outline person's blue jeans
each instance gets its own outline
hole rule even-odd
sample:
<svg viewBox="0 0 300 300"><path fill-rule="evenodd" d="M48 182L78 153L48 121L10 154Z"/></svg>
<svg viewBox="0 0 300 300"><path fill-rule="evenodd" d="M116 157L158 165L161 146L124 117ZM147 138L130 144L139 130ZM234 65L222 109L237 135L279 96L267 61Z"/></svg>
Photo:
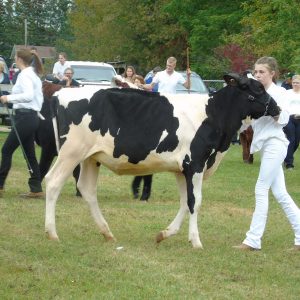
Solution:
<svg viewBox="0 0 300 300"><path fill-rule="evenodd" d="M289 144L286 157L284 161L286 166L293 166L294 158L294 154L297 149L299 145L300 137L300 119L295 118L294 116L290 116L290 118L288 124L284 127L284 131L289 141Z"/></svg>

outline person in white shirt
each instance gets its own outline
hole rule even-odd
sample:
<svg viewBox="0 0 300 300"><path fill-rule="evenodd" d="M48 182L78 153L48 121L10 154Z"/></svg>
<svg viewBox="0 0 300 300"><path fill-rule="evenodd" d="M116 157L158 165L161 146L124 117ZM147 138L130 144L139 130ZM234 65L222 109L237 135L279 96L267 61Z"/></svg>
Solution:
<svg viewBox="0 0 300 300"><path fill-rule="evenodd" d="M289 102L289 108L291 115L288 124L284 127L284 131L289 141L289 144L286 159L285 157L284 163L287 170L293 170L294 166L294 154L298 148L300 140L300 75L294 75L292 78L292 89L287 90L287 98Z"/></svg>
<svg viewBox="0 0 300 300"><path fill-rule="evenodd" d="M18 147L20 138L27 160L28 166L30 170L30 177L28 181L30 192L20 196L27 198L39 198L43 196L41 183L41 179L39 167L36 157L34 140L36 131L39 125L39 118L38 114L41 109L43 101L42 83L38 75L43 73L43 68L40 60L36 53L34 53L27 49L21 49L16 52L15 61L17 66L21 71L14 86L10 95L0 97L2 104L12 104L15 111L15 116L11 116L14 125L1 149L2 155L0 169L0 195L4 194L4 185L12 164L12 157L14 152Z"/></svg>
<svg viewBox="0 0 300 300"><path fill-rule="evenodd" d="M65 60L67 59L66 53L62 52L58 54L58 61L54 64L53 71L53 73L52 71L54 77L60 80L62 80L64 76L64 72L66 68L70 68L71 67L69 63Z"/></svg>
<svg viewBox="0 0 300 300"><path fill-rule="evenodd" d="M163 71L157 73L150 84L145 84L141 85L141 88L151 91L157 83L158 85L158 92L162 93L166 93L175 94L176 92L176 87L177 83L179 83L183 85L186 89L190 89L191 86L190 77L191 72L189 68L187 70L187 80L185 80L183 76L177 72L175 70L177 61L175 57L169 57L167 60L166 69Z"/></svg>
<svg viewBox="0 0 300 300"><path fill-rule="evenodd" d="M280 116L275 117L265 116L253 121L252 125L254 133L250 151L252 153L260 151L261 157L261 162L259 174L255 188L255 196L256 204L249 231L246 233L246 237L242 244L233 247L240 250L261 250L261 240L264 232L267 219L268 209L268 195L270 187L275 198L281 206L285 213L292 227L295 237L293 250L300 251L300 210L286 190L285 180L282 165L287 152L288 142L283 131L283 127L288 123L289 118L288 103L286 100L286 89L279 87L274 83L278 72L278 68L276 59L272 57L262 57L256 61L254 71L255 78L262 83L266 90L277 103L281 110Z"/></svg>

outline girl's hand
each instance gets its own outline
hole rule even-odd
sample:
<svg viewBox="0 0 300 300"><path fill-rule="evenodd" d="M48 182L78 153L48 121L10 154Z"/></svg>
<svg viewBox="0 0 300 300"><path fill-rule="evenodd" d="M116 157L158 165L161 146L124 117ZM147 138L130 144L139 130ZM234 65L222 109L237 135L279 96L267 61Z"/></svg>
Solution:
<svg viewBox="0 0 300 300"><path fill-rule="evenodd" d="M5 104L6 102L7 104L7 96L3 95L5 96L1 96L0 99L1 103Z"/></svg>

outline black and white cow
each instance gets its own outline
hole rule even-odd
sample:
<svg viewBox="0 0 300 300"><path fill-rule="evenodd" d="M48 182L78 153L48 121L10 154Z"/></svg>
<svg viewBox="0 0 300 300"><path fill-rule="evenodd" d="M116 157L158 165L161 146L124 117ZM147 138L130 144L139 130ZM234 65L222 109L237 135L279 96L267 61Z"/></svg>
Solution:
<svg viewBox="0 0 300 300"><path fill-rule="evenodd" d="M202 180L213 173L229 147L233 136L241 126L241 121L249 115L254 118L268 114L272 116L278 115L279 111L275 101L266 92L260 82L232 74L225 77L228 86L213 94L210 98L198 95L165 95L130 89L116 89L100 90L94 94L84 89L77 90L72 93L62 90L58 92L57 114L61 147L57 160L46 176L46 205L45 228L48 238L54 240L58 239L55 222L55 208L57 199L64 184L77 164L81 162L81 170L78 185L83 197L88 203L92 214L101 232L107 240L115 240L113 235L99 208L97 200L97 182L99 167L102 164L117 174L143 175L164 171L173 172L176 177L180 194L180 208L175 218L167 228L158 234L157 243L177 233L187 212L189 212L189 240L195 248L202 248L197 225L197 217L202 197Z"/></svg>

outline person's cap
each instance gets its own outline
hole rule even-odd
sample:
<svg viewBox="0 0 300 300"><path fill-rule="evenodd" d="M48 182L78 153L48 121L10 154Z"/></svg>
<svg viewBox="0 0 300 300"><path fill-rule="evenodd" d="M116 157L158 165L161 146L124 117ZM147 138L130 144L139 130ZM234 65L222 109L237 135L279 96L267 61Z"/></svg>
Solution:
<svg viewBox="0 0 300 300"><path fill-rule="evenodd" d="M157 66L153 69L153 73L156 73L161 71L161 67L159 66Z"/></svg>

